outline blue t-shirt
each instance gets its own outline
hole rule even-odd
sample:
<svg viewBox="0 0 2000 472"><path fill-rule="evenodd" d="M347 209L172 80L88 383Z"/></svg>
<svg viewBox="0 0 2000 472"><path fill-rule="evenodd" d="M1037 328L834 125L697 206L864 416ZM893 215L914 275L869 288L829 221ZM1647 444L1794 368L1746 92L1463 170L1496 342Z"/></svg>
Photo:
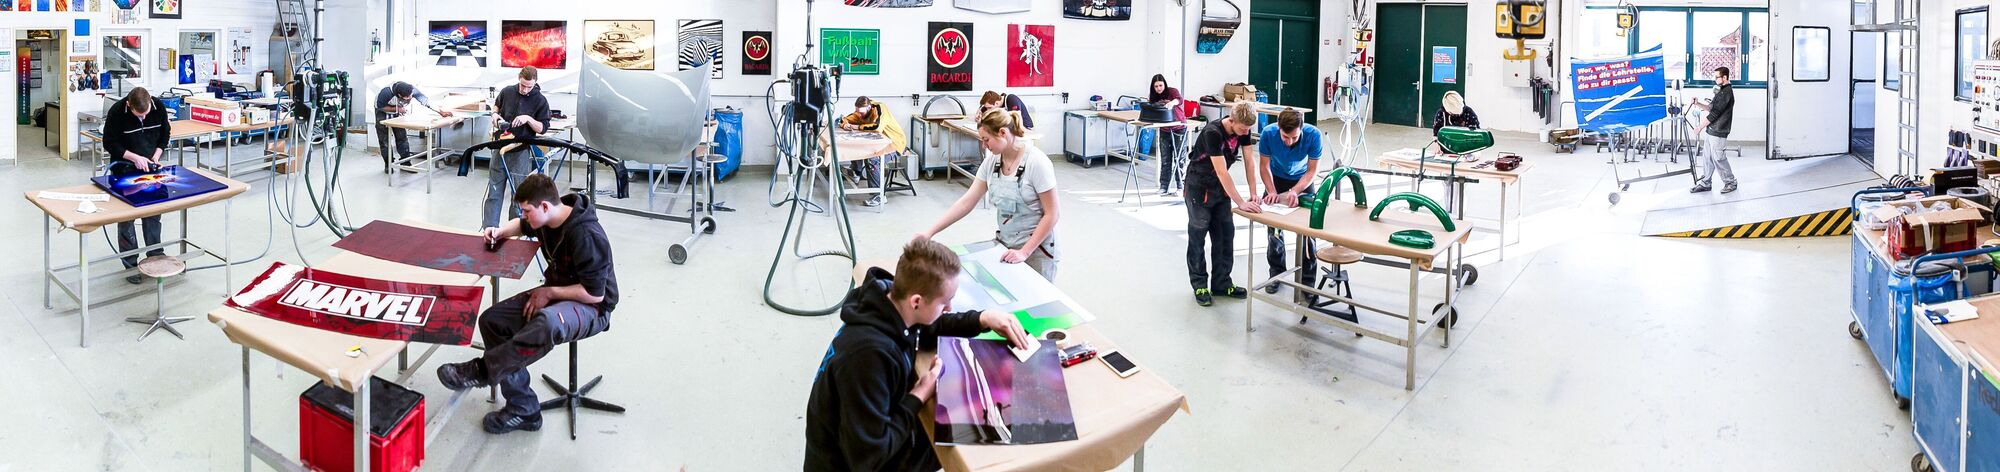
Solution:
<svg viewBox="0 0 2000 472"><path fill-rule="evenodd" d="M1258 151L1270 162L1269 166L1273 177L1289 180L1297 180L1303 178L1308 168L1308 161L1319 160L1322 154L1321 134L1315 126L1307 124L1301 127L1299 140L1295 145L1286 146L1282 138L1282 132L1276 123L1265 126L1261 134Z"/></svg>

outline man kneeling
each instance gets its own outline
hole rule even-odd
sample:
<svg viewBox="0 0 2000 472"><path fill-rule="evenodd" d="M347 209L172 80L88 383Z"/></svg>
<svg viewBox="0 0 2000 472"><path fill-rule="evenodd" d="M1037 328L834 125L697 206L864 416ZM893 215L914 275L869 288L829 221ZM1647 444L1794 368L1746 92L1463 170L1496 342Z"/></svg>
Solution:
<svg viewBox="0 0 2000 472"><path fill-rule="evenodd" d="M935 471L941 467L918 415L934 393L941 364L934 362L925 370L916 370L913 363L919 346L934 349L936 336L973 337L988 329L1000 333L1018 348L1032 341L1012 314L997 312L942 313L948 309L960 269L958 256L944 245L927 239L916 239L905 246L893 276L880 268L870 268L864 281L847 295L841 307L842 326L827 349L813 385L807 411L807 442L804 471Z"/></svg>
<svg viewBox="0 0 2000 472"><path fill-rule="evenodd" d="M588 196L577 194L559 196L552 180L544 174L532 174L516 187L515 200L523 215L482 231L489 243L522 236L537 238L547 265L543 272L544 284L493 305L481 314L477 323L486 348L482 356L463 363L441 365L438 370L439 381L449 389L458 390L498 384L507 401L504 407L485 416L483 426L488 433L500 434L516 430L538 430L543 422L538 401L530 385L531 377L525 368L548 354L557 345L586 338L608 329L608 315L619 300L611 249Z"/></svg>

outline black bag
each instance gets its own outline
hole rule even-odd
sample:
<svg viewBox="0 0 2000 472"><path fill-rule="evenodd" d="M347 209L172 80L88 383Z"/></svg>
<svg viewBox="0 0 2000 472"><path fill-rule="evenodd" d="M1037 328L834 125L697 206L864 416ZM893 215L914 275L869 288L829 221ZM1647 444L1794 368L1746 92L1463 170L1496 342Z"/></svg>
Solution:
<svg viewBox="0 0 2000 472"><path fill-rule="evenodd" d="M1166 123L1179 121L1175 115L1175 111L1171 108L1164 105L1152 103L1140 103L1139 108L1140 112L1139 121L1150 123Z"/></svg>

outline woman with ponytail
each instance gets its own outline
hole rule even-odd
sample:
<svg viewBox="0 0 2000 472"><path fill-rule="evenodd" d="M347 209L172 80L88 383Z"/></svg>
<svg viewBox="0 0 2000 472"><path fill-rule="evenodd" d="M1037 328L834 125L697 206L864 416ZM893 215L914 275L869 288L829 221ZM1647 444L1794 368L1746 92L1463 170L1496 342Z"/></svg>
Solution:
<svg viewBox="0 0 2000 472"><path fill-rule="evenodd" d="M1025 137L1026 131L1017 112L989 108L980 115L977 128L981 144L987 155L976 169L976 177L965 194L953 204L931 228L915 233L918 239L930 239L968 215L982 197L994 208L997 222L996 240L1010 250L1001 257L1005 263L1025 263L1049 280L1054 281L1060 253L1057 248L1054 227L1059 218L1055 175L1052 163L1046 154Z"/></svg>

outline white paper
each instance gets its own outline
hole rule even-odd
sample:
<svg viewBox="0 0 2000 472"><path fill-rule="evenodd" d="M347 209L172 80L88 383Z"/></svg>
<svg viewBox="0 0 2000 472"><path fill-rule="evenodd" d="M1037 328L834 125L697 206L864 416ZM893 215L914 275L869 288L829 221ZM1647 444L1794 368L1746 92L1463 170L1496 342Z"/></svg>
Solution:
<svg viewBox="0 0 2000 472"><path fill-rule="evenodd" d="M1962 299L1948 302L1924 306L1919 310L1932 319L1934 323L1942 324L1979 318L1978 309Z"/></svg>
<svg viewBox="0 0 2000 472"><path fill-rule="evenodd" d="M1261 207L1263 212L1282 216L1288 215L1297 210L1298 208L1279 205L1265 205Z"/></svg>
<svg viewBox="0 0 2000 472"><path fill-rule="evenodd" d="M42 191L37 194L37 198L49 200L66 201L91 202L108 202L110 198L108 194L83 194L60 192Z"/></svg>
<svg viewBox="0 0 2000 472"><path fill-rule="evenodd" d="M89 214L95 213L99 210L93 202L86 200L78 202L78 206L76 210L78 213Z"/></svg>

